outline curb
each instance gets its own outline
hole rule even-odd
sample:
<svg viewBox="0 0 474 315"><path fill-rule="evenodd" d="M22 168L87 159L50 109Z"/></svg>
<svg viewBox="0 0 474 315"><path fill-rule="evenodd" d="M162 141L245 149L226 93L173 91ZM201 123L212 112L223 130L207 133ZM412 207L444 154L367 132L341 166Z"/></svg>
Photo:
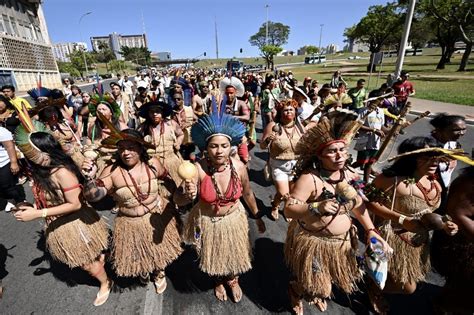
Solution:
<svg viewBox="0 0 474 315"><path fill-rule="evenodd" d="M424 113L424 111L416 110L412 110L408 113L414 115L419 116ZM470 125L474 125L474 119L466 118L465 120L466 124ZM430 113L427 117L431 118L433 117L438 113Z"/></svg>

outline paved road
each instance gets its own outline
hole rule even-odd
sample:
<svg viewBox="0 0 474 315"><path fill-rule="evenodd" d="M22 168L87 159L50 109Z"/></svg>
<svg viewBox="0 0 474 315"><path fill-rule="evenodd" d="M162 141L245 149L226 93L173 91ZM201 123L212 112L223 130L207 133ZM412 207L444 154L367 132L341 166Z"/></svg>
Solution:
<svg viewBox="0 0 474 315"><path fill-rule="evenodd" d="M152 285L142 286L133 280L116 279L116 288L105 305L95 308L92 303L98 288L96 283L81 270L69 270L61 264L49 261L49 257L45 252L44 238L41 233L43 225L40 221L24 223L16 222L11 214L1 211L0 216L0 278L6 288L3 299L0 300L0 314L196 314L255 314L288 313L289 303L286 291L288 280L288 272L283 261L283 245L286 234L287 224L281 219L277 222L273 222L266 218L267 232L261 235L257 233L255 223L250 220L250 230L251 240L254 247L254 269L242 276L241 280L244 296L239 305L231 302L218 303L214 297L211 280L198 270L195 254L189 249L167 270L168 280L168 288L162 296L155 295ZM412 296L391 296L393 314L431 314L431 300L438 292L443 280L435 274L431 274L426 283L421 284L418 291ZM250 178L260 206L269 209L271 196L274 191L273 187L264 181L260 171L264 164L265 153L255 149L252 156L252 166L250 172ZM336 292L334 301L330 302L327 314L369 314L366 294L359 293L349 297ZM398 141L413 135L428 134L430 129L427 120L423 120L407 129L407 134L401 137ZM468 126L468 135L460 141L469 153L474 145L474 127ZM316 309L305 304L305 314L319 313ZM113 217L108 210L100 212L112 224ZM30 201L32 196L27 186Z"/></svg>

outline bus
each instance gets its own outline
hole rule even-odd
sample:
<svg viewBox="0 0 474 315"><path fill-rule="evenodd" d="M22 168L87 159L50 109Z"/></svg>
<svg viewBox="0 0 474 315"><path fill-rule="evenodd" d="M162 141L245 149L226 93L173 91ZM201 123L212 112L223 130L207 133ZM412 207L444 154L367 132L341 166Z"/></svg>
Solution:
<svg viewBox="0 0 474 315"><path fill-rule="evenodd" d="M326 62L326 56L324 55L313 55L311 56L305 57L305 64L318 64Z"/></svg>
<svg viewBox="0 0 474 315"><path fill-rule="evenodd" d="M229 60L227 61L227 65L226 67L227 71L231 71L234 73L238 72L242 72L243 71L243 67L244 65L242 61L236 60Z"/></svg>

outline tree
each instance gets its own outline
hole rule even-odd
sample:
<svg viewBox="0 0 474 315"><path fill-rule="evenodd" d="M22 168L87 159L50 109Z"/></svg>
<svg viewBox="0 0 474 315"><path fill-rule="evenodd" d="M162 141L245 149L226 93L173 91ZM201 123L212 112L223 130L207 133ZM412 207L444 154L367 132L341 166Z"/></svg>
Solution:
<svg viewBox="0 0 474 315"><path fill-rule="evenodd" d="M99 62L107 63L111 61L116 59L116 57L114 53L107 43L105 42L99 42L98 45L98 50L93 51L93 54L96 60Z"/></svg>
<svg viewBox="0 0 474 315"><path fill-rule="evenodd" d="M70 73L68 74L74 77L77 77L81 75L79 70L75 68L71 62L65 62L57 61L57 63L59 70L60 73Z"/></svg>
<svg viewBox="0 0 474 315"><path fill-rule="evenodd" d="M458 71L465 71L473 45L474 31L474 27L473 8L472 1L464 0L445 0L441 1L437 0L425 0L422 2L427 13L428 14L435 18L438 28L443 27L443 30L438 30L439 36L445 35L439 43L442 48L443 53L437 69L442 69L447 62L454 51L454 42L459 39L463 41L466 45L465 49Z"/></svg>
<svg viewBox="0 0 474 315"><path fill-rule="evenodd" d="M369 70L373 59L374 53L380 52L383 47L387 45L397 45L400 37L403 23L403 17L400 13L401 4L393 3L388 3L385 5L376 5L369 7L368 13L355 25L345 30L344 35L351 40L358 40L368 45L371 53L368 69Z"/></svg>
<svg viewBox="0 0 474 315"><path fill-rule="evenodd" d="M150 51L145 47L134 47L122 46L121 49L120 53L124 58L125 60L134 62L141 65L147 65L151 64L151 51Z"/></svg>
<svg viewBox="0 0 474 315"><path fill-rule="evenodd" d="M319 53L319 48L315 46L311 45L309 45L305 47L306 49L306 54L310 54L310 55Z"/></svg>
<svg viewBox="0 0 474 315"><path fill-rule="evenodd" d="M250 37L249 41L252 46L257 46L260 50L267 63L267 67L273 69L273 57L284 49L280 48L287 43L290 32L290 27L281 23L268 21L268 44L266 41L266 23L263 23L258 32Z"/></svg>
<svg viewBox="0 0 474 315"><path fill-rule="evenodd" d="M80 50L76 50L71 53L68 56L73 67L78 70L83 78L86 70L84 60L84 55L87 62L88 67L91 68L93 63L97 62L96 61L93 55L89 52L84 51Z"/></svg>
<svg viewBox="0 0 474 315"><path fill-rule="evenodd" d="M119 73L122 71L126 68L125 61L121 60L111 60L109 64L109 69L111 72L115 72Z"/></svg>

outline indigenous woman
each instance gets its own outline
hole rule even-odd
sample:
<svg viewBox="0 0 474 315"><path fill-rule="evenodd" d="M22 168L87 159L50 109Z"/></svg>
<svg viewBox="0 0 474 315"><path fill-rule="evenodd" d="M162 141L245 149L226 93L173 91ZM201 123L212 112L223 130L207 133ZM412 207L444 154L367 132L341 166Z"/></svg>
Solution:
<svg viewBox="0 0 474 315"><path fill-rule="evenodd" d="M115 128L119 130L123 130L128 128L127 125L119 120L121 113L119 106L110 95L106 94L102 95L97 94L93 95L89 105L89 112L93 119L89 124L88 139L88 144L93 148L99 148L100 155L97 161L98 169L97 175L99 174L104 170L106 166L111 164L113 154L116 150L116 148L108 148L104 146L100 146L102 140L106 138L110 135L111 131L110 127L101 120L97 118L97 112L100 112L107 121Z"/></svg>
<svg viewBox="0 0 474 315"><path fill-rule="evenodd" d="M441 239L439 243L440 261L436 266L436 270L446 278L446 284L436 304L439 309L445 312L474 312L474 305L472 298L474 295L474 205L472 197L474 194L474 166L464 169L462 174L454 180L450 188L447 203L447 213L459 227L459 232L453 237L445 237Z"/></svg>
<svg viewBox="0 0 474 315"><path fill-rule="evenodd" d="M268 124L264 131L260 145L262 149L269 148L271 172L274 183L276 189L276 193L272 203L271 215L274 220L278 219L280 204L282 200L286 200L292 184L293 176L292 170L296 163L297 156L295 152L296 145L304 132L304 127L300 125L296 115L296 111L298 104L295 100L289 99L280 102L276 107L277 113L274 120Z"/></svg>
<svg viewBox="0 0 474 315"><path fill-rule="evenodd" d="M183 161L179 151L184 135L179 125L173 120L165 119L170 116L172 111L169 105L163 102L149 102L140 107L139 116L145 119L140 130L146 141L152 144L152 149L148 149L148 154L159 160L178 187L182 181L179 176L177 171L179 166Z"/></svg>
<svg viewBox="0 0 474 315"><path fill-rule="evenodd" d="M0 126L5 128L13 134L16 128L20 123L19 118L18 120L17 115L15 109L8 99L4 96L0 94Z"/></svg>
<svg viewBox="0 0 474 315"><path fill-rule="evenodd" d="M158 179L165 176L166 172L160 162L155 158L150 158L145 150L154 146L142 140L139 132L129 129L121 132L116 131L102 142L104 145L117 147L118 158L100 174L98 180L90 180L86 183L84 195L88 201L97 202L111 192L117 204L119 210L115 222L112 251L112 264L118 276L123 277L139 277L146 280L151 276L158 294L162 294L167 287L164 269L181 254L180 240L174 211L171 207L163 208L163 201L158 192ZM89 178L93 178L98 168L91 160L86 159L82 170Z"/></svg>
<svg viewBox="0 0 474 315"><path fill-rule="evenodd" d="M36 106L30 111L30 115L34 116L38 115L38 119L45 124L46 127L54 137L61 145L65 153L71 157L78 167L81 166L84 158L81 152L81 144L79 139L76 134L76 127L69 113L64 109L66 106L66 99L60 90L55 89L48 92L47 97L48 98L36 97L32 93L33 89L29 91L29 94L36 99Z"/></svg>
<svg viewBox="0 0 474 315"><path fill-rule="evenodd" d="M185 242L194 245L200 257L200 269L209 275L216 278L215 295L221 301L227 300L225 284L231 289L233 302L239 302L242 297L242 291L238 282L238 275L251 269L251 247L248 232L248 225L246 212L239 198L243 197L255 217L258 213L255 197L251 189L246 167L238 158L231 157L231 147L239 144L245 132L245 127L236 118L218 112L214 102L213 114L200 119L192 128L192 137L201 152L205 152L206 157L197 164L197 171L194 178L186 180L183 194L174 200L180 205L192 202L198 195L198 200L188 217L184 231ZM266 229L262 219L257 219L257 224L261 233Z"/></svg>
<svg viewBox="0 0 474 315"><path fill-rule="evenodd" d="M356 281L360 279L362 274L358 267L354 252L357 251L357 241L355 227L352 223L351 214L360 222L366 231L367 240L373 237L380 241L386 251L391 250L386 242L378 235L361 198L351 185L356 185L359 180L358 175L346 166L348 145L361 125L355 112L343 110L336 110L322 117L317 126L310 129L302 136L295 149L295 153L301 155L295 168L297 179L285 206L285 216L295 219L289 225L285 248L285 258L295 278L290 282L289 293L294 313L303 314L302 298L306 299L323 311L327 310L327 300L331 295L331 287L333 283L349 295L356 290Z"/></svg>
<svg viewBox="0 0 474 315"><path fill-rule="evenodd" d="M46 229L45 233L47 249L53 258L73 268L79 267L85 270L100 282L100 289L94 302L95 306L103 305L108 298L112 284L104 269L104 257L102 253L108 246L108 229L105 223L94 210L81 202L81 195L83 178L79 169L69 156L65 154L60 145L39 121L34 123L30 122L27 128L21 126L16 129L16 143L30 163L33 182L33 190L36 207L20 206L14 217L20 221L29 221L41 218L45 220Z"/></svg>
<svg viewBox="0 0 474 315"><path fill-rule="evenodd" d="M394 255L388 259L388 278L384 289L385 293L399 293L410 294L415 291L417 283L423 280L430 269L429 252L429 231L420 221L425 214L430 214L439 207L441 199L441 187L435 175L441 158L446 159L433 147L437 145L431 138L421 137L416 137L406 140L401 143L398 149L399 156L395 157L396 161L379 175L370 186L365 189L370 202L367 207L378 217L378 224L381 234L394 249ZM388 307L379 289L370 284L369 295L375 310L379 312L387 311ZM458 226L449 220L441 226L449 235L455 235Z"/></svg>

